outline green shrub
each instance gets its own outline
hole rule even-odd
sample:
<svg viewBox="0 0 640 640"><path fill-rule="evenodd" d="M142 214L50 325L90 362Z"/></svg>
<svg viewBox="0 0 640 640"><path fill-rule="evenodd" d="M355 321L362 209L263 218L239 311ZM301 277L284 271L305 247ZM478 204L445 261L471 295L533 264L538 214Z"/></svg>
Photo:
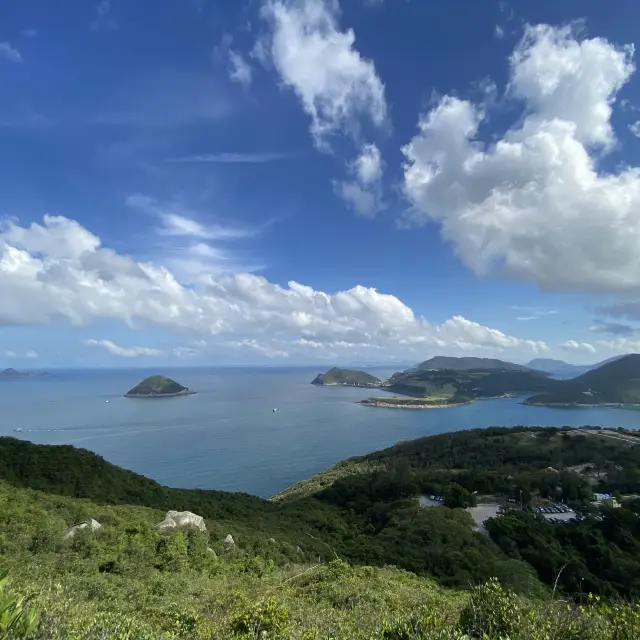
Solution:
<svg viewBox="0 0 640 640"><path fill-rule="evenodd" d="M48 519L44 519L37 526L31 539L30 550L35 553L40 553L55 552L61 545L63 530L59 523Z"/></svg>
<svg viewBox="0 0 640 640"><path fill-rule="evenodd" d="M288 609L274 599L268 599L257 602L255 605L241 608L234 616L232 622L232 628L235 632L253 635L250 637L261 637L265 634L274 635L277 637L288 630L290 617Z"/></svg>
<svg viewBox="0 0 640 640"><path fill-rule="evenodd" d="M17 639L27 638L32 635L35 630L37 622L37 611L26 603L26 599L9 589L8 584L8 576L5 572L0 578L0 639L9 638Z"/></svg>
<svg viewBox="0 0 640 640"><path fill-rule="evenodd" d="M470 634L474 633L483 638L483 634L490 638L515 637L520 633L525 625L525 614L522 609L519 599L511 592L504 589L494 578L484 584L476 587L471 592L468 603L461 613L459 624L462 631Z"/></svg>

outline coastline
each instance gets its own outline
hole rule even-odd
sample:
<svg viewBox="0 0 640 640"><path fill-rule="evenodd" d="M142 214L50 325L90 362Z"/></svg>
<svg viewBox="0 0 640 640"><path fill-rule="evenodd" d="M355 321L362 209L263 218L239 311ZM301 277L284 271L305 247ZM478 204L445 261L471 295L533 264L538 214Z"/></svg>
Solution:
<svg viewBox="0 0 640 640"><path fill-rule="evenodd" d="M629 408L627 409L636 408L640 408L640 403L584 403L570 402L564 403L560 402L552 403L535 403L526 401L522 403L525 406L561 408Z"/></svg>
<svg viewBox="0 0 640 640"><path fill-rule="evenodd" d="M122 397L129 398L137 399L158 398L163 398L183 396L194 395L198 392L192 391L187 389L176 393L162 394L131 394L127 393Z"/></svg>
<svg viewBox="0 0 640 640"><path fill-rule="evenodd" d="M390 398L374 397L359 401L356 403L374 407L387 408L427 409L452 408L472 404L477 401L509 398L514 397L512 394L502 394L497 396L473 398L467 401L452 403L429 403L427 398Z"/></svg>
<svg viewBox="0 0 640 640"><path fill-rule="evenodd" d="M395 403L389 401L391 399L379 399L374 398L365 400L357 401L357 404L362 404L367 406L383 408L406 409L434 409L451 408L471 404L475 402L475 399L463 402L455 403L442 403L438 404L425 402L421 403L406 401Z"/></svg>

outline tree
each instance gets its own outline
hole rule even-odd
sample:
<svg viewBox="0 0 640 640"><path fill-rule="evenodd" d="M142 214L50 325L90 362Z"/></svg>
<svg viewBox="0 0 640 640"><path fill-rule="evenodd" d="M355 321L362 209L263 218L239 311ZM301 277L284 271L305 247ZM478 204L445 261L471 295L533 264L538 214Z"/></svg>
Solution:
<svg viewBox="0 0 640 640"><path fill-rule="evenodd" d="M475 495L457 483L451 483L444 492L444 505L450 508L465 508L475 506L476 502Z"/></svg>

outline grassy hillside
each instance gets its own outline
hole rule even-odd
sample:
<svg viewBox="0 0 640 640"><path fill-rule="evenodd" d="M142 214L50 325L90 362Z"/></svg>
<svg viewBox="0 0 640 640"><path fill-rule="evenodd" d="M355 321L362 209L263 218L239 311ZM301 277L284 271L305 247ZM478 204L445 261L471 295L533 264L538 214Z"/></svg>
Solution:
<svg viewBox="0 0 640 640"><path fill-rule="evenodd" d="M472 357L456 357L436 356L417 365L415 369L433 369L459 371L484 370L526 371L531 370L526 366L512 363L496 359Z"/></svg>
<svg viewBox="0 0 640 640"><path fill-rule="evenodd" d="M381 386L391 392L409 396L431 398L435 401L462 402L477 398L501 396L508 393L513 394L530 393L536 391L545 391L555 388L555 382L544 373L536 371L504 371L487 369L489 370L458 371L450 370L409 370L395 374Z"/></svg>
<svg viewBox="0 0 640 640"><path fill-rule="evenodd" d="M547 393L531 397L526 401L531 404L636 404L640 403L640 354L631 354L607 363L570 380L557 381L551 390Z"/></svg>
<svg viewBox="0 0 640 640"><path fill-rule="evenodd" d="M0 577L9 570L9 586L0 582L0 611L8 604L7 616L0 616L0 637L6 640L29 637L41 640L95 640L114 637L126 640L260 639L301 640L456 640L469 637L522 640L629 640L640 635L640 610L634 605L615 605L588 598L584 589L581 607L571 607L539 586L527 565L470 529L467 513L459 509L414 509L401 495L405 490L401 473L386 478L374 475L399 457L419 467L452 467L474 461L492 477L506 464L528 468L565 455L570 462L597 451L572 435L556 431L496 429L454 434L404 444L360 459L359 474L375 474L354 494L334 481L325 496L295 500L309 520L297 528L287 511L295 505L261 505L263 501L233 494L172 490L171 500L207 493L198 507L211 509L204 533L186 530L160 535L154 525L163 519L165 509L105 502L105 498L159 500L163 493L146 492L152 482L112 466L87 452L65 447L44 447L2 439L4 455L0 469L12 468L11 481L0 480ZM446 588L433 581L385 564L416 559L421 555L430 561L432 573L464 588ZM61 495L79 488L75 477L105 474L103 499L89 500ZM94 517L104 528L96 533L81 532L64 539L66 526ZM622 451L634 458L633 448L612 440L596 449L626 464ZM341 536L330 530L328 512L344 514ZM518 548L520 541L512 542L514 525L501 531L500 546ZM518 589L520 595L477 573L479 567ZM611 547L607 556L618 564L628 558ZM48 487L48 493L14 486L32 483ZM596 555L602 540L589 536L590 553ZM5 625L23 609L24 614L7 634ZM637 567L626 564L627 580L636 580ZM98 497L101 484L90 483L86 492ZM224 539L231 532L237 544L226 549ZM348 550L365 556L345 562ZM376 541L369 546L359 546L358 537ZM346 519L367 525L348 529ZM633 536L626 535L618 544L632 544ZM118 485L133 485L125 494ZM607 521L612 536L619 531ZM530 545L524 553L538 552Z"/></svg>
<svg viewBox="0 0 640 640"><path fill-rule="evenodd" d="M329 522L336 520L341 528L345 526L334 508L328 505L314 510L313 520L308 522L304 505L289 505L285 510L265 500L246 494L211 490L179 489L167 487L143 476L109 463L93 452L64 445L38 445L15 438L0 437L0 478L17 487L34 489L57 495L91 500L102 504L146 506L162 511L173 510L189 510L224 525L228 524L251 538L288 532L288 538L294 546L302 539L301 546L311 554L326 553L326 548L307 536L305 531L314 531L318 523L327 522L323 525L329 536L333 530Z"/></svg>
<svg viewBox="0 0 640 640"><path fill-rule="evenodd" d="M366 372L335 367L323 374L319 374L312 382L312 384L321 385L343 384L352 385L376 385L382 382L378 378Z"/></svg>
<svg viewBox="0 0 640 640"><path fill-rule="evenodd" d="M215 522L207 521L208 532L182 531L160 536L153 527L163 513L140 507L113 507L16 488L0 481L0 570L9 568L9 585L0 587L0 606L23 595L28 599L13 611L25 613L6 635L0 618L0 636L8 640L28 637L40 640L95 640L114 637L123 640L263 639L288 640L454 639L467 637L508 638L515 640L574 640L615 640L631 638L640 630L640 612L634 606L612 606L589 600L581 609L568 610L565 603L554 599L532 600L515 595L491 581L470 591L448 590L427 579L390 567L352 567L340 559L308 564L297 562L294 551L275 538L262 549L241 548L225 551ZM89 514L104 523L102 532L62 539L63 526Z"/></svg>
<svg viewBox="0 0 640 640"><path fill-rule="evenodd" d="M188 392L187 388L171 379L160 375L155 375L146 378L124 395L130 397L137 396L172 395Z"/></svg>

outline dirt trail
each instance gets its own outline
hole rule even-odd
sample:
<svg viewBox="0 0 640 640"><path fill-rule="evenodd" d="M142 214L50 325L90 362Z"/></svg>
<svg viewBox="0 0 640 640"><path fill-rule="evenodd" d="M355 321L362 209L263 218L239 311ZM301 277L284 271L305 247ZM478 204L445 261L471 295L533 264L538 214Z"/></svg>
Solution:
<svg viewBox="0 0 640 640"><path fill-rule="evenodd" d="M626 434L614 433L604 431L596 430L584 430L584 432L593 435L599 435L605 437L607 437L625 442L636 445L640 443L640 437L636 436L631 436Z"/></svg>

